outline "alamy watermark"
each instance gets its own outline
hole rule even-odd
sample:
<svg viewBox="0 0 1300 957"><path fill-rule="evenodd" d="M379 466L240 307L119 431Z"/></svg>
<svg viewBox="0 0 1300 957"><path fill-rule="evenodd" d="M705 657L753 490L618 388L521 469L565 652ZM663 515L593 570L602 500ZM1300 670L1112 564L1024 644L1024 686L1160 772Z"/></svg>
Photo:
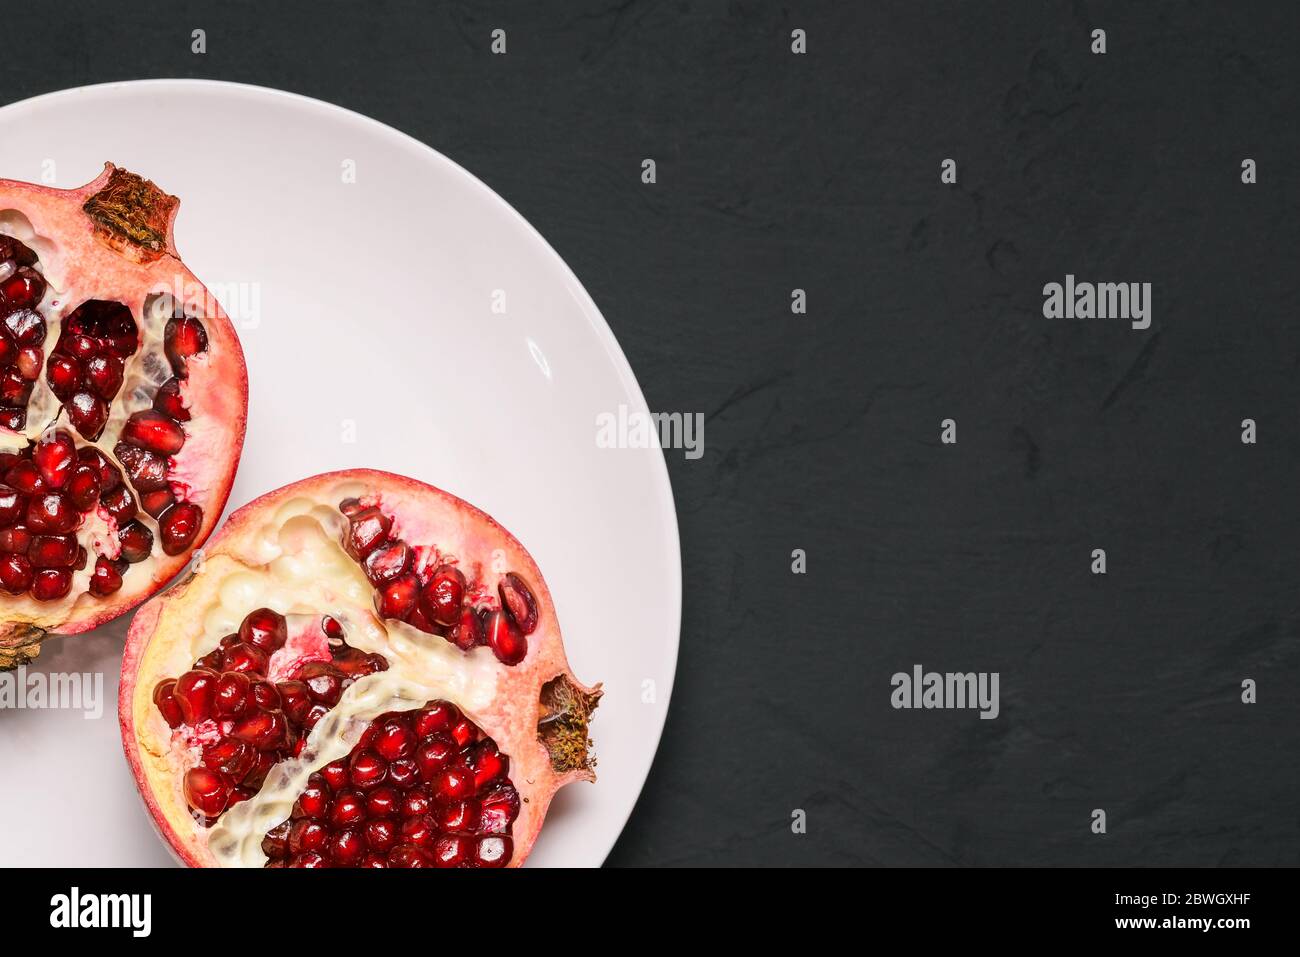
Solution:
<svg viewBox="0 0 1300 957"><path fill-rule="evenodd" d="M597 448L640 449L659 447L663 449L682 449L687 460L697 460L703 455L704 417L702 413L671 413L630 411L626 405L620 404L616 412L601 412L595 417Z"/></svg>
<svg viewBox="0 0 1300 957"><path fill-rule="evenodd" d="M1130 320L1133 329L1144 330L1150 327L1152 316L1152 286L1151 282L1111 283L1076 282L1074 274L1066 274L1065 283L1049 282L1043 286L1044 303L1042 309L1045 318L1109 319L1114 318Z"/></svg>
<svg viewBox="0 0 1300 957"><path fill-rule="evenodd" d="M953 673L925 672L920 664L915 664L911 673L897 672L891 677L891 706L896 709L979 709L981 719L996 719L1000 713L999 692L1000 672L981 672Z"/></svg>
<svg viewBox="0 0 1300 957"><path fill-rule="evenodd" d="M25 666L20 666L13 671L0 673L0 709L31 710L81 710L86 720L96 720L102 717L104 710L103 673L60 673L28 672Z"/></svg>
<svg viewBox="0 0 1300 957"><path fill-rule="evenodd" d="M169 290L177 317L187 312L200 318L215 315L219 310L224 312L238 330L243 331L259 328L261 321L261 284L257 282L235 281L209 283L205 286L197 283L188 283L178 276Z"/></svg>

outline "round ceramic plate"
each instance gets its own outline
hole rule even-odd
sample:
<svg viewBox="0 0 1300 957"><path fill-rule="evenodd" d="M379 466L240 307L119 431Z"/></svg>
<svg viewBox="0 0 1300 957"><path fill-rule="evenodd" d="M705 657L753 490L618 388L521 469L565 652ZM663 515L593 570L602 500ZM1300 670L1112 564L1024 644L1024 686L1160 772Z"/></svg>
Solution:
<svg viewBox="0 0 1300 957"><path fill-rule="evenodd" d="M613 846L639 794L659 741L675 672L680 619L680 554L671 489L660 450L598 448L597 416L646 410L645 401L615 338L580 283L539 234L487 186L434 150L378 122L318 101L267 89L201 81L148 81L95 86L43 96L0 109L0 177L74 187L92 180L107 160L147 177L182 199L175 240L187 264L221 300L241 332L251 386L247 440L230 507L294 480L331 469L370 466L418 477L475 503L509 527L536 559L552 589L574 672L607 692L592 724L600 780L567 788L557 797L529 864L599 865ZM70 710L0 709L0 821L7 821L0 865L163 865L171 860L150 826L121 753L114 708L126 617L85 636L50 641L25 677L30 690L42 672L102 674L101 714ZM192 141L171 135L201 115L206 134Z"/></svg>

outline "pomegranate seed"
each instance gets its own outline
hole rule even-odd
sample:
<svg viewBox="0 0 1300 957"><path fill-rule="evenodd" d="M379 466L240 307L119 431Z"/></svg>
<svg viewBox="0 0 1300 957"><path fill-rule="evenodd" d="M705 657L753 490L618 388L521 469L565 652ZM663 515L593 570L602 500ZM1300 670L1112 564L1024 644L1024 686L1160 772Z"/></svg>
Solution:
<svg viewBox="0 0 1300 957"><path fill-rule="evenodd" d="M473 724L467 719L463 719L452 726L450 734L457 748L463 748L477 738L477 730Z"/></svg>
<svg viewBox="0 0 1300 957"><path fill-rule="evenodd" d="M460 617L466 585L465 577L456 567L444 564L437 567L422 591L420 596L422 608L428 617L439 624L449 626L458 623Z"/></svg>
<svg viewBox="0 0 1300 957"><path fill-rule="evenodd" d="M406 793L401 802L401 813L403 817L408 818L418 817L428 813L432 805L430 795L422 789L412 789Z"/></svg>
<svg viewBox="0 0 1300 957"><path fill-rule="evenodd" d="M410 759L401 759L390 763L388 781L399 788L408 786L416 781L419 777L418 768L415 761Z"/></svg>
<svg viewBox="0 0 1300 957"><path fill-rule="evenodd" d="M247 675L232 671L221 675L217 682L214 698L214 706L217 716L236 717L243 714L247 707L251 682Z"/></svg>
<svg viewBox="0 0 1300 957"><path fill-rule="evenodd" d="M345 789L338 792L335 797L329 813L330 822L336 827L342 828L362 821L365 817L366 810L364 800L356 790Z"/></svg>
<svg viewBox="0 0 1300 957"><path fill-rule="evenodd" d="M384 779L388 771L387 763L375 753L368 751L360 751L353 756L350 765L350 780L353 786L361 790L368 790L379 785Z"/></svg>
<svg viewBox="0 0 1300 957"><path fill-rule="evenodd" d="M86 511L93 507L101 493L101 483L98 472L93 466L82 463L75 466L72 471L67 484L67 492L75 507L80 511Z"/></svg>
<svg viewBox="0 0 1300 957"><path fill-rule="evenodd" d="M5 474L4 482L23 495L29 496L46 491L46 485L35 464L28 460L23 460L12 466Z"/></svg>
<svg viewBox="0 0 1300 957"><path fill-rule="evenodd" d="M216 817L225 809L232 790L232 783L221 774L205 767L195 767L185 773L183 785L184 794L190 806L209 818Z"/></svg>
<svg viewBox="0 0 1300 957"><path fill-rule="evenodd" d="M65 597L71 589L72 575L71 570L47 568L38 570L34 573L31 589L32 596L39 601L53 601Z"/></svg>
<svg viewBox="0 0 1300 957"><path fill-rule="evenodd" d="M98 472L101 489L107 491L114 489L120 484L121 478L120 473L116 466L110 462L104 454L94 447L85 447L78 450L78 459L80 463L90 466Z"/></svg>
<svg viewBox="0 0 1300 957"><path fill-rule="evenodd" d="M41 275L29 267L21 267L0 286L0 294L9 307L27 308L35 306L45 294L46 284Z"/></svg>
<svg viewBox="0 0 1300 957"><path fill-rule="evenodd" d="M176 684L175 679L166 679L156 686L153 695L153 701L170 727L175 728L185 723L179 706L173 695L173 690Z"/></svg>
<svg viewBox="0 0 1300 957"><path fill-rule="evenodd" d="M67 496L56 492L47 492L30 498L25 522L29 528L36 532L48 532L62 534L73 531L80 522L81 516Z"/></svg>
<svg viewBox="0 0 1300 957"><path fill-rule="evenodd" d="M309 710L302 723L304 733L308 732L330 711L328 706L321 704L314 704Z"/></svg>
<svg viewBox="0 0 1300 957"><path fill-rule="evenodd" d="M0 530L0 552L9 553L15 553L25 555L30 546L31 536L27 529L20 526Z"/></svg>
<svg viewBox="0 0 1300 957"><path fill-rule="evenodd" d="M148 558L152 550L153 542L153 536L146 526L138 521L132 521L118 529L118 539L121 547L120 554L123 559L132 564L142 561Z"/></svg>
<svg viewBox="0 0 1300 957"><path fill-rule="evenodd" d="M389 761L393 761L410 756L414 749L415 743L415 738L408 726L399 720L393 720L385 723L373 743L375 749L381 757Z"/></svg>
<svg viewBox="0 0 1300 957"><path fill-rule="evenodd" d="M167 486L167 461L165 457L145 449L120 441L114 448L114 454L122 464L138 492L153 491Z"/></svg>
<svg viewBox="0 0 1300 957"><path fill-rule="evenodd" d="M331 665L321 662L310 662L300 670L298 677L306 686L313 701L331 708L337 703L342 691L342 681L338 672Z"/></svg>
<svg viewBox="0 0 1300 957"><path fill-rule="evenodd" d="M314 869L327 867L325 858L319 853L315 851L308 851L296 855L291 859L288 866L292 868Z"/></svg>
<svg viewBox="0 0 1300 957"><path fill-rule="evenodd" d="M402 821L399 830L401 842L424 848L430 847L436 834L434 824L426 814L418 817L409 817Z"/></svg>
<svg viewBox="0 0 1300 957"><path fill-rule="evenodd" d="M376 608L381 617L393 619L403 619L415 608L419 593L419 582L412 573L383 586L376 597Z"/></svg>
<svg viewBox="0 0 1300 957"><path fill-rule="evenodd" d="M432 849L432 856L435 867L446 868L462 866L468 858L469 842L465 837L458 835L442 835L437 838Z"/></svg>
<svg viewBox="0 0 1300 957"><path fill-rule="evenodd" d="M80 362L72 356L57 354L51 357L46 368L47 383L58 398L65 398L75 390L80 383L83 375L83 370Z"/></svg>
<svg viewBox="0 0 1300 957"><path fill-rule="evenodd" d="M248 742L261 751L268 751L284 744L288 730L283 713L278 711L256 713L246 716L237 721L231 731L233 737Z"/></svg>
<svg viewBox="0 0 1300 957"><path fill-rule="evenodd" d="M424 868L429 866L429 859L419 847L404 844L392 849L387 858L389 867L396 868Z"/></svg>
<svg viewBox="0 0 1300 957"><path fill-rule="evenodd" d="M254 681L252 687L252 699L254 704L264 710L282 710L282 698L277 688L267 681Z"/></svg>
<svg viewBox="0 0 1300 957"><path fill-rule="evenodd" d="M78 545L75 538L71 536L59 536L37 535L33 539L28 551L28 557L35 568L70 568L76 561Z"/></svg>
<svg viewBox="0 0 1300 957"><path fill-rule="evenodd" d="M332 641L341 641L344 636L344 632L343 627L339 621L331 616L326 615L322 617L322 630L326 637Z"/></svg>
<svg viewBox="0 0 1300 957"><path fill-rule="evenodd" d="M155 395L153 403L153 409L179 422L188 422L192 416L186 407L181 392L181 379L173 378L163 384Z"/></svg>
<svg viewBox="0 0 1300 957"><path fill-rule="evenodd" d="M0 525L7 526L12 525L25 511L26 503L20 495L17 490L5 485L0 485Z"/></svg>
<svg viewBox="0 0 1300 957"><path fill-rule="evenodd" d="M3 321L4 329L18 346L37 346L43 343L46 337L46 322L39 313L29 308L21 308L6 315Z"/></svg>
<svg viewBox="0 0 1300 957"><path fill-rule="evenodd" d="M120 485L115 488L102 494L100 500L101 505L115 521L119 527L128 523L138 515L136 499L125 485Z"/></svg>
<svg viewBox="0 0 1300 957"><path fill-rule="evenodd" d="M475 789L480 789L498 778L508 774L509 759L500 753L493 742L489 740L485 740L476 745L470 757L470 766L473 772Z"/></svg>
<svg viewBox="0 0 1300 957"><path fill-rule="evenodd" d="M397 826L392 820L381 819L369 821L365 826L364 833L366 842L370 849L381 852L391 849L397 841Z"/></svg>
<svg viewBox="0 0 1300 957"><path fill-rule="evenodd" d="M378 547L367 556L363 562L364 570L370 582L377 587L392 581L405 574L410 568L412 557L410 547L400 540Z"/></svg>
<svg viewBox="0 0 1300 957"><path fill-rule="evenodd" d="M323 819L329 812L331 803L329 794L322 782L318 784L309 786L304 790L295 803L291 816L296 819L304 817L319 820Z"/></svg>
<svg viewBox="0 0 1300 957"><path fill-rule="evenodd" d="M99 438L108 419L109 408L105 401L88 391L81 390L74 393L66 401L65 406L70 422L85 439L93 442Z"/></svg>
<svg viewBox="0 0 1300 957"><path fill-rule="evenodd" d="M66 431L60 430L48 438L44 438L37 443L33 451L33 461L45 482L51 489L60 490L66 485L77 462L75 445L71 436Z"/></svg>
<svg viewBox="0 0 1300 957"><path fill-rule="evenodd" d="M246 616L240 626L239 635L241 640L256 647L269 654L283 647L287 639L287 624L283 617L269 608L259 608Z"/></svg>
<svg viewBox="0 0 1300 957"><path fill-rule="evenodd" d="M140 506L146 513L155 518L159 518L163 513L175 503L175 497L169 488L164 488L141 494L140 499Z"/></svg>
<svg viewBox="0 0 1300 957"><path fill-rule="evenodd" d="M195 669L182 674L176 681L173 691L185 723L193 726L211 717L218 676L216 672L206 669Z"/></svg>
<svg viewBox="0 0 1300 957"><path fill-rule="evenodd" d="M527 653L527 641L504 611L498 610L489 614L484 624L486 642L500 661L508 665L515 665L522 661Z"/></svg>
<svg viewBox="0 0 1300 957"><path fill-rule="evenodd" d="M186 551L198 535L203 519L202 511L199 506L189 502L180 502L168 509L159 519L159 526L162 548L167 555L179 555Z"/></svg>
<svg viewBox="0 0 1300 957"><path fill-rule="evenodd" d="M33 569L27 558L23 555L11 553L0 555L0 583L6 591L15 594L20 594L32 586L33 579Z"/></svg>
<svg viewBox="0 0 1300 957"><path fill-rule="evenodd" d="M375 507L360 512L352 517L348 535L347 550L354 559L362 560L387 537L391 527L391 519L384 515Z"/></svg>
<svg viewBox="0 0 1300 957"><path fill-rule="evenodd" d="M329 844L328 855L336 865L348 867L354 866L360 862L366 850L366 842L358 831L351 829L346 829L335 834Z"/></svg>
<svg viewBox="0 0 1300 957"><path fill-rule="evenodd" d="M444 702L436 702L416 712L414 722L414 731L422 738L448 728L460 719L460 713L454 706Z"/></svg>
<svg viewBox="0 0 1300 957"><path fill-rule="evenodd" d="M223 659L223 670L231 672L260 674L265 674L268 662L267 655L260 649L243 642L238 642L226 649Z"/></svg>
<svg viewBox="0 0 1300 957"><path fill-rule="evenodd" d="M458 624L450 629L447 636L455 645L463 651L468 651L486 642L482 619L473 608L463 608Z"/></svg>
<svg viewBox="0 0 1300 957"><path fill-rule="evenodd" d="M512 840L509 836L501 835L487 835L479 838L476 845L474 855L474 862L476 866L484 868L504 867L509 861L512 853Z"/></svg>
<svg viewBox="0 0 1300 957"><path fill-rule="evenodd" d="M369 815L380 818L390 816L396 812L398 803L398 794L392 787L385 786L374 789L366 796L366 808Z"/></svg>
<svg viewBox="0 0 1300 957"><path fill-rule="evenodd" d="M290 828L288 842L289 850L295 854L309 850L314 851L322 848L328 839L329 831L322 823L309 819L304 818L293 822Z"/></svg>
<svg viewBox="0 0 1300 957"><path fill-rule="evenodd" d="M151 410L134 413L123 427L122 440L161 455L173 455L180 451L185 441L185 432L175 421L160 413Z"/></svg>
<svg viewBox="0 0 1300 957"><path fill-rule="evenodd" d="M104 557L99 557L96 562L95 568L89 584L90 593L98 597L105 597L114 593L119 590L122 584L122 572L112 560Z"/></svg>
<svg viewBox="0 0 1300 957"><path fill-rule="evenodd" d="M116 357L99 355L91 357L85 364L85 374L87 383L98 396L106 400L111 400L115 397L123 382L124 363Z"/></svg>
<svg viewBox="0 0 1300 957"><path fill-rule="evenodd" d="M186 366L189 358L207 350L207 337L204 328L199 320L191 317L181 317L169 320L164 331L164 351L176 375L183 378L187 375Z"/></svg>
<svg viewBox="0 0 1300 957"><path fill-rule="evenodd" d="M254 788L260 788L264 782L267 775L279 759L277 752L268 750L259 753L254 767L245 777L242 783Z"/></svg>
<svg viewBox="0 0 1300 957"><path fill-rule="evenodd" d="M440 810L439 823L443 831L473 831L478 824L479 816L479 807L477 802L472 800L463 800L448 804Z"/></svg>
<svg viewBox="0 0 1300 957"><path fill-rule="evenodd" d="M299 681L284 681L277 686L282 702L282 708L289 719L295 723L302 724L311 705L311 701L306 685Z"/></svg>
<svg viewBox="0 0 1300 957"><path fill-rule="evenodd" d="M382 856L372 852L367 854L360 867L367 869L386 869L388 866L386 859Z"/></svg>
<svg viewBox="0 0 1300 957"><path fill-rule="evenodd" d="M480 798L479 828L482 832L496 834L508 833L511 823L518 817L520 809L520 800L516 789L507 783L496 787Z"/></svg>
<svg viewBox="0 0 1300 957"><path fill-rule="evenodd" d="M274 859L282 858L288 856L288 838L290 823L286 821L268 831L262 842L263 853Z"/></svg>
<svg viewBox="0 0 1300 957"><path fill-rule="evenodd" d="M211 770L219 772L231 780L240 781L244 779L256 764L258 756L256 751L247 743L230 738L224 738L204 749L202 757L203 765Z"/></svg>
<svg viewBox="0 0 1300 957"><path fill-rule="evenodd" d="M434 790L435 794L440 800L449 801L459 800L472 796L474 792L474 785L473 774L468 769L454 765L445 768L438 772L430 783Z"/></svg>
<svg viewBox="0 0 1300 957"><path fill-rule="evenodd" d="M426 782L432 782L436 776L449 762L455 756L456 750L454 743L447 734L437 733L423 739L416 753L415 760L421 779Z"/></svg>
<svg viewBox="0 0 1300 957"><path fill-rule="evenodd" d="M326 782L333 790L337 791L347 786L349 778L346 763L341 759L329 763L322 768L320 772Z"/></svg>

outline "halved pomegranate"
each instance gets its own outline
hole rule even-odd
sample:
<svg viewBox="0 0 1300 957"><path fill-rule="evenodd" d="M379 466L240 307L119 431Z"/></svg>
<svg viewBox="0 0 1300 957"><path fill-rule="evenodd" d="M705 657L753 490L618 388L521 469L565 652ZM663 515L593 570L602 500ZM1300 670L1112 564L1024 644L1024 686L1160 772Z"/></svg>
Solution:
<svg viewBox="0 0 1300 957"><path fill-rule="evenodd" d="M487 515L450 494L416 481L376 470L327 473L269 493L234 513L209 543L193 574L141 607L131 625L123 666L119 710L125 752L149 812L163 837L183 862L195 866L346 867L494 867L521 864L533 845L554 792L570 780L594 780L587 722L602 692L582 686L570 672L549 591L535 563L519 543Z"/></svg>
<svg viewBox="0 0 1300 957"><path fill-rule="evenodd" d="M48 634L76 634L119 615L166 584L206 539L224 508L241 451L246 419L248 377L235 330L219 306L179 259L171 234L179 201L140 177L108 164L96 181L74 191L0 180L0 670L30 661Z"/></svg>

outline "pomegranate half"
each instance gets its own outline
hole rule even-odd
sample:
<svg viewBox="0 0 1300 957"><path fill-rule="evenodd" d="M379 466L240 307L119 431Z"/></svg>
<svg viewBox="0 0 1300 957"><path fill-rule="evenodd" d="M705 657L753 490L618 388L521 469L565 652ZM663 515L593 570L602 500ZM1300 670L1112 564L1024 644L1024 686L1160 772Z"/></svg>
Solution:
<svg viewBox="0 0 1300 957"><path fill-rule="evenodd" d="M528 856L555 790L576 779L594 780L587 724L602 692L581 685L569 670L551 597L539 569L517 540L477 507L421 482L377 470L326 473L269 493L235 512L209 543L190 575L143 606L132 621L123 664L119 709L124 748L148 811L175 855L191 866L347 867L517 867Z"/></svg>
<svg viewBox="0 0 1300 957"><path fill-rule="evenodd" d="M48 634L76 634L119 615L163 587L207 538L225 506L242 447L247 411L247 376L240 344L227 315L180 260L171 233L179 202L139 176L107 164L96 181L73 191L0 180L0 670L31 661Z"/></svg>

